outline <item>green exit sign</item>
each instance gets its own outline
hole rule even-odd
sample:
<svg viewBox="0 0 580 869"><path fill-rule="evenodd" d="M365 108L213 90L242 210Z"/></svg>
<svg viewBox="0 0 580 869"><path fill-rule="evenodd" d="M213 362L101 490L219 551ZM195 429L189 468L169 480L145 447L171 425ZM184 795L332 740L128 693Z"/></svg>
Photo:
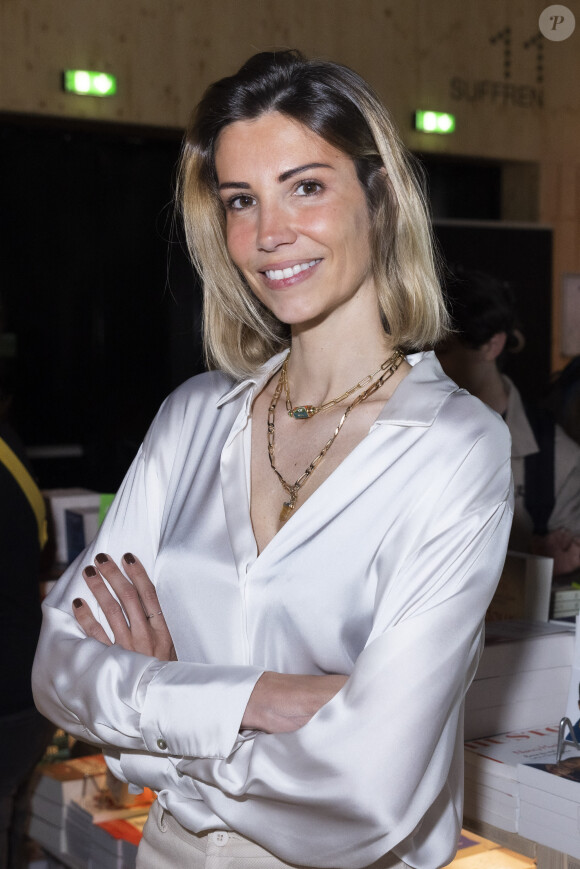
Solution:
<svg viewBox="0 0 580 869"><path fill-rule="evenodd" d="M101 97L106 97L113 96L117 90L117 82L116 77L108 73L95 71L79 70L65 70L63 74L63 87L66 92L81 95L85 95Z"/></svg>
<svg viewBox="0 0 580 869"><path fill-rule="evenodd" d="M426 133L449 134L455 131L456 122L454 115L447 113L428 110L419 110L415 112L415 129Z"/></svg>

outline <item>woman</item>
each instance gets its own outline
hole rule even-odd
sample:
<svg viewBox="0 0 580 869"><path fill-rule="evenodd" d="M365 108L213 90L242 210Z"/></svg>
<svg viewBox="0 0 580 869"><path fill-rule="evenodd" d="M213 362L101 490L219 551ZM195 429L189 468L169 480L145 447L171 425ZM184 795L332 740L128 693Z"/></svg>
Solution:
<svg viewBox="0 0 580 869"><path fill-rule="evenodd" d="M39 706L68 729L103 744L114 772L134 785L155 787L159 794L140 849L140 866L205 865L206 855L241 854L239 865L334 867L440 866L452 859L462 818L462 700L477 665L483 617L503 563L511 516L509 446L503 424L446 378L431 353L403 357L401 350L433 343L445 327L423 202L391 123L375 94L355 73L334 63L307 61L295 52L257 54L238 73L211 86L197 110L184 146L181 176L182 207L191 250L205 286L205 342L213 371L186 383L164 402L95 543L70 570L48 602L34 679ZM101 578L106 577L124 609L111 598Z"/></svg>
<svg viewBox="0 0 580 869"><path fill-rule="evenodd" d="M516 327L516 312L514 295L510 286L483 272L459 269L456 275L449 275L444 292L453 318L453 335L435 349L444 370L453 380L479 398L504 418L511 435L511 461L515 492L514 515L509 544L510 549L547 556L554 560L554 576L562 576L580 568L580 448L548 414L524 402L514 383L502 370L508 354L521 352L525 339Z"/></svg>

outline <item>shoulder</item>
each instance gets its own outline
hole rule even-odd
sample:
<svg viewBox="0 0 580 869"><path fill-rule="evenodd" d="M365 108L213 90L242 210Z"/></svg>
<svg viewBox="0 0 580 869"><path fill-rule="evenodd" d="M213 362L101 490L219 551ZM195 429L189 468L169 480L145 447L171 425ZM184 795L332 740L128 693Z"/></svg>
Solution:
<svg viewBox="0 0 580 869"><path fill-rule="evenodd" d="M479 399L461 388L450 392L436 420L436 425L445 427L449 432L450 436L461 437L475 441L483 438L501 447L509 454L511 443L510 431L502 417Z"/></svg>
<svg viewBox="0 0 580 869"><path fill-rule="evenodd" d="M147 452L152 446L161 444L165 448L177 441L187 433L191 436L195 435L197 429L201 426L210 431L214 427L221 412L219 405L220 398L232 388L233 380L218 370L195 375L177 387L163 402L154 419L144 440L144 448Z"/></svg>
<svg viewBox="0 0 580 869"><path fill-rule="evenodd" d="M580 445L570 437L557 423L555 426L555 441L556 461L561 462L563 466L570 468L576 466L580 466Z"/></svg>
<svg viewBox="0 0 580 869"><path fill-rule="evenodd" d="M183 411L201 405L209 411L213 408L215 410L221 397L229 391L235 384L232 378L220 371L207 371L190 378L175 389L167 398L161 406L160 412L167 413Z"/></svg>
<svg viewBox="0 0 580 869"><path fill-rule="evenodd" d="M418 412L423 414L422 424L424 428L421 453L424 465L440 498L444 490L458 498L458 503L499 503L509 499L511 486L511 441L509 429L501 417L477 398L458 386L445 375L434 354L424 354L417 367L416 388L410 391L409 399L414 403L420 402L421 406Z"/></svg>
<svg viewBox="0 0 580 869"><path fill-rule="evenodd" d="M480 400L459 386L445 374L433 352L427 352L411 357L413 367L404 384L406 388L405 403L408 407L408 416L432 432L433 436L444 437L449 449L459 443L472 444L482 439L490 442L509 456L510 448L510 435L508 427L500 416Z"/></svg>

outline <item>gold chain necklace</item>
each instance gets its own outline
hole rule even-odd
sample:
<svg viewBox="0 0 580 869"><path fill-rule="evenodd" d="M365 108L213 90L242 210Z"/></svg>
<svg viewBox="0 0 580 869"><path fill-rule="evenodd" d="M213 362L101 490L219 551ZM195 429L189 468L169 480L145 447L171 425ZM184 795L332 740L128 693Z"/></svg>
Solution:
<svg viewBox="0 0 580 869"><path fill-rule="evenodd" d="M373 373L366 376L354 386L346 391L341 395L318 406L306 405L293 407L290 394L287 372L287 367L290 356L289 352L282 367L281 376L283 380L283 386L285 393L285 402L287 411L289 416L295 419L308 419L317 414L335 406L354 393L363 388L373 380L378 375L389 367L392 363L394 356L391 357L385 362Z"/></svg>
<svg viewBox="0 0 580 869"><path fill-rule="evenodd" d="M397 349L393 355L378 370L383 372L379 378L360 394L354 400L345 410L334 432L320 451L293 485L288 483L283 477L275 465L275 412L277 404L285 384L285 372L288 356L282 368L274 394L268 410L267 435L269 461L283 488L289 496L289 500L284 502L279 516L280 522L285 522L291 516L296 504L300 489L318 466L332 445L339 433L347 417L356 406L364 401L381 387L398 369L405 357L401 350Z"/></svg>

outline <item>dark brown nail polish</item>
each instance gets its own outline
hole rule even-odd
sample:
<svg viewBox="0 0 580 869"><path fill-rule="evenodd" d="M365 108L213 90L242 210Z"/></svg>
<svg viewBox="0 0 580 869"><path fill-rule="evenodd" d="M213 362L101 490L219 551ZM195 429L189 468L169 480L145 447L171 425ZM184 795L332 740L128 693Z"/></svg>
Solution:
<svg viewBox="0 0 580 869"><path fill-rule="evenodd" d="M97 563L102 564L106 563L109 560L106 554L102 553L100 553L96 555L95 559Z"/></svg>
<svg viewBox="0 0 580 869"><path fill-rule="evenodd" d="M77 598L73 600L73 604L75 608L80 608L82 605L82 600L78 598Z"/></svg>
<svg viewBox="0 0 580 869"><path fill-rule="evenodd" d="M95 568L91 565L88 565L84 570L85 576L92 577L96 576L97 572Z"/></svg>
<svg viewBox="0 0 580 869"><path fill-rule="evenodd" d="M123 556L123 560L128 564L135 564L136 562L135 558L131 553L127 553Z"/></svg>

